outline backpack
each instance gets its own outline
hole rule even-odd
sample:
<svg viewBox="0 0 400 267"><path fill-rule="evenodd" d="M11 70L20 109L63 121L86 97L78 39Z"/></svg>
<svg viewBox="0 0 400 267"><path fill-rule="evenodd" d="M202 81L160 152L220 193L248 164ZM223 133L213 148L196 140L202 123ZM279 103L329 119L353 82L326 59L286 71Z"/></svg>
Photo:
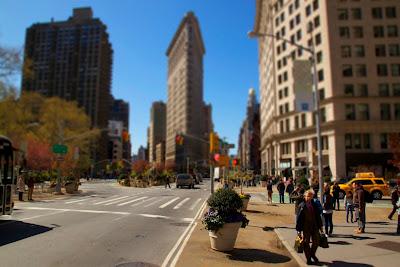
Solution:
<svg viewBox="0 0 400 267"><path fill-rule="evenodd" d="M364 198L366 203L373 203L373 199L374 201L373 195L368 192L368 191L364 189Z"/></svg>

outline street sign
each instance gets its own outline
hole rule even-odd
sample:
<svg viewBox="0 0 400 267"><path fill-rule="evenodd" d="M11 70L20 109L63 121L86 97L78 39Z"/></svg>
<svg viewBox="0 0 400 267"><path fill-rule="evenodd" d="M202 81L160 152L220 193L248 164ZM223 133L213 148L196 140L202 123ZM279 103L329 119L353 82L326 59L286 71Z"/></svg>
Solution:
<svg viewBox="0 0 400 267"><path fill-rule="evenodd" d="M60 144L56 144L52 146L52 149L53 153L58 154L67 154L68 150L68 147L64 145Z"/></svg>

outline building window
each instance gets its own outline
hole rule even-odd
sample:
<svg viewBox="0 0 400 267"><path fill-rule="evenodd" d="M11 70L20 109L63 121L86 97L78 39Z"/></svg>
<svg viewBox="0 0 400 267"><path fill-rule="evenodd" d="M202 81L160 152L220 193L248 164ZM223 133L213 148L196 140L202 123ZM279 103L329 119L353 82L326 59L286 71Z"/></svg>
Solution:
<svg viewBox="0 0 400 267"><path fill-rule="evenodd" d="M356 149L361 149L361 134L352 134L353 144L353 148Z"/></svg>
<svg viewBox="0 0 400 267"><path fill-rule="evenodd" d="M314 18L314 28L316 28L320 26L320 17L318 16Z"/></svg>
<svg viewBox="0 0 400 267"><path fill-rule="evenodd" d="M361 20L362 18L362 12L361 8L353 8L352 10L351 8L352 18L355 20Z"/></svg>
<svg viewBox="0 0 400 267"><path fill-rule="evenodd" d="M285 87L284 90L284 97L287 97L288 95L288 87Z"/></svg>
<svg viewBox="0 0 400 267"><path fill-rule="evenodd" d="M396 18L396 7L386 7L386 18Z"/></svg>
<svg viewBox="0 0 400 267"><path fill-rule="evenodd" d="M296 14L295 21L296 21L296 25L300 24L301 20L300 14L298 14L297 16Z"/></svg>
<svg viewBox="0 0 400 267"><path fill-rule="evenodd" d="M290 30L291 29L295 28L294 27L294 21L292 18L289 23Z"/></svg>
<svg viewBox="0 0 400 267"><path fill-rule="evenodd" d="M353 76L352 65L343 65L342 68L342 73L343 77L351 77Z"/></svg>
<svg viewBox="0 0 400 267"><path fill-rule="evenodd" d="M369 120L369 108L368 104L357 104L357 119L360 120Z"/></svg>
<svg viewBox="0 0 400 267"><path fill-rule="evenodd" d="M372 17L375 19L382 19L383 17L383 15L382 8L375 7L377 8L372 8Z"/></svg>
<svg viewBox="0 0 400 267"><path fill-rule="evenodd" d="M338 14L338 19L341 20L348 20L348 10L346 9L339 9L337 10Z"/></svg>
<svg viewBox="0 0 400 267"><path fill-rule="evenodd" d="M317 63L321 63L322 61L322 52L321 51L317 52L317 56L316 54L317 59Z"/></svg>
<svg viewBox="0 0 400 267"><path fill-rule="evenodd" d="M352 135L350 134L345 134L345 148L347 149L351 149L353 147L352 142Z"/></svg>
<svg viewBox="0 0 400 267"><path fill-rule="evenodd" d="M393 96L400 96L400 83L393 83L392 86L393 92Z"/></svg>
<svg viewBox="0 0 400 267"><path fill-rule="evenodd" d="M323 70L319 70L318 73L318 81L321 82L324 80L324 74Z"/></svg>
<svg viewBox="0 0 400 267"><path fill-rule="evenodd" d="M353 34L354 38L363 38L363 28L359 26L355 26L354 28L353 26Z"/></svg>
<svg viewBox="0 0 400 267"><path fill-rule="evenodd" d="M350 34L349 27L339 27L339 34L341 38L350 38Z"/></svg>
<svg viewBox="0 0 400 267"><path fill-rule="evenodd" d="M282 121L280 121L280 132L283 133L284 131L284 122Z"/></svg>
<svg viewBox="0 0 400 267"><path fill-rule="evenodd" d="M384 36L384 27L382 26L374 26L373 31L374 29L374 37L377 38L383 38Z"/></svg>
<svg viewBox="0 0 400 267"><path fill-rule="evenodd" d="M285 103L284 106L285 113L288 113L289 111L289 104L287 103Z"/></svg>
<svg viewBox="0 0 400 267"><path fill-rule="evenodd" d="M286 155L291 153L291 143L282 143L281 146L281 151L283 155Z"/></svg>
<svg viewBox="0 0 400 267"><path fill-rule="evenodd" d="M290 120L288 119L285 120L286 128L286 132L290 132Z"/></svg>
<svg viewBox="0 0 400 267"><path fill-rule="evenodd" d="M304 114L301 114L301 127L304 128L306 127L306 114L302 113Z"/></svg>
<svg viewBox="0 0 400 267"><path fill-rule="evenodd" d="M297 116L295 116L295 128L296 130L299 129L299 117Z"/></svg>
<svg viewBox="0 0 400 267"><path fill-rule="evenodd" d="M365 50L363 45L355 45L354 48L355 56L358 57L364 57L365 55Z"/></svg>
<svg viewBox="0 0 400 267"><path fill-rule="evenodd" d="M400 45L398 44L389 44L388 46L389 52L389 56L400 56Z"/></svg>
<svg viewBox="0 0 400 267"><path fill-rule="evenodd" d="M288 8L289 15L291 15L293 12L293 4L290 4Z"/></svg>
<svg viewBox="0 0 400 267"><path fill-rule="evenodd" d="M316 45L317 45L321 44L322 40L321 35L319 32L315 37L315 41Z"/></svg>
<svg viewBox="0 0 400 267"><path fill-rule="evenodd" d="M279 107L279 114L282 115L283 115L283 107L281 104Z"/></svg>
<svg viewBox="0 0 400 267"><path fill-rule="evenodd" d="M345 84L344 87L344 92L345 96L354 96L354 85L350 84Z"/></svg>
<svg viewBox="0 0 400 267"><path fill-rule="evenodd" d="M279 99L282 99L282 90L279 90Z"/></svg>
<svg viewBox="0 0 400 267"><path fill-rule="evenodd" d="M315 11L319 8L319 4L318 0L314 0L313 3L313 10Z"/></svg>
<svg viewBox="0 0 400 267"><path fill-rule="evenodd" d="M324 100L325 98L325 90L323 89L319 89L319 98L320 100Z"/></svg>
<svg viewBox="0 0 400 267"><path fill-rule="evenodd" d="M396 103L395 105L394 103L394 117L395 117L394 119L396 120L400 120L400 103Z"/></svg>
<svg viewBox="0 0 400 267"><path fill-rule="evenodd" d="M368 85L366 84L358 84L358 88L357 89L359 98L360 97L367 97L368 95Z"/></svg>
<svg viewBox="0 0 400 267"><path fill-rule="evenodd" d="M381 133L380 136L380 143L381 149L388 149L388 134L386 133Z"/></svg>
<svg viewBox="0 0 400 267"><path fill-rule="evenodd" d="M356 119L355 112L355 105L353 104L345 104L345 112L346 120L354 120Z"/></svg>
<svg viewBox="0 0 400 267"><path fill-rule="evenodd" d="M381 120L390 120L391 118L391 113L390 104L386 103L381 103L380 106Z"/></svg>
<svg viewBox="0 0 400 267"><path fill-rule="evenodd" d="M305 12L307 17L311 14L311 5L307 5L309 6L306 6Z"/></svg>
<svg viewBox="0 0 400 267"><path fill-rule="evenodd" d="M295 7L296 9L299 8L299 0L295 0Z"/></svg>
<svg viewBox="0 0 400 267"><path fill-rule="evenodd" d="M387 76L388 74L388 69L386 64L378 64L377 67L377 75L380 76Z"/></svg>
<svg viewBox="0 0 400 267"><path fill-rule="evenodd" d="M320 109L320 114L321 122L325 122L327 121L326 116L326 111L325 107L324 107Z"/></svg>
<svg viewBox="0 0 400 267"><path fill-rule="evenodd" d="M400 76L400 64L391 64L391 68L392 76L396 77Z"/></svg>
<svg viewBox="0 0 400 267"><path fill-rule="evenodd" d="M385 97L389 96L389 84L385 84L387 83L383 84L379 84L378 86L379 92L379 96L381 97Z"/></svg>
<svg viewBox="0 0 400 267"><path fill-rule="evenodd" d="M301 30L299 30L296 32L296 36L298 41L301 40L302 36Z"/></svg>
<svg viewBox="0 0 400 267"><path fill-rule="evenodd" d="M307 140L300 140L295 142L296 148L296 153L301 153L306 152L307 148Z"/></svg>
<svg viewBox="0 0 400 267"><path fill-rule="evenodd" d="M370 134L363 134L362 137L363 148L365 149L369 149L371 148L370 143Z"/></svg>
<svg viewBox="0 0 400 267"><path fill-rule="evenodd" d="M387 27L387 36L390 37L398 37L398 29L396 25L390 25L388 26Z"/></svg>
<svg viewBox="0 0 400 267"><path fill-rule="evenodd" d="M385 57L386 55L386 46L384 45L375 45L375 51L376 57Z"/></svg>
<svg viewBox="0 0 400 267"><path fill-rule="evenodd" d="M341 54L342 58L347 58L351 57L351 46L345 45L347 46L341 46Z"/></svg>
<svg viewBox="0 0 400 267"><path fill-rule="evenodd" d="M356 76L359 77L364 77L368 74L367 73L366 65L362 64L357 64L356 66L355 64L355 68Z"/></svg>

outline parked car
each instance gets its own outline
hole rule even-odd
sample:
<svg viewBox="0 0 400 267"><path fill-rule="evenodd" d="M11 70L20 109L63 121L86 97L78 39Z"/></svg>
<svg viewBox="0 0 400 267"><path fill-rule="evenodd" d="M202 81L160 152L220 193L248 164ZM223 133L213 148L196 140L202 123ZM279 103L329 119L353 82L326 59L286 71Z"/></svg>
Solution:
<svg viewBox="0 0 400 267"><path fill-rule="evenodd" d="M189 188L194 188L195 180L192 175L188 174L178 174L176 177L176 186L177 188L181 187L186 186Z"/></svg>
<svg viewBox="0 0 400 267"><path fill-rule="evenodd" d="M356 182L360 182L363 186L364 189L368 191L372 195L374 199L381 199L383 195L384 196L388 196L390 195L390 191L389 186L383 178L379 178L375 177L374 173L371 172L367 173L356 173L356 177L352 179L348 182L343 184L339 184L340 190L339 197L343 199L347 192L352 190L352 183ZM331 189L331 191L333 187L332 185Z"/></svg>

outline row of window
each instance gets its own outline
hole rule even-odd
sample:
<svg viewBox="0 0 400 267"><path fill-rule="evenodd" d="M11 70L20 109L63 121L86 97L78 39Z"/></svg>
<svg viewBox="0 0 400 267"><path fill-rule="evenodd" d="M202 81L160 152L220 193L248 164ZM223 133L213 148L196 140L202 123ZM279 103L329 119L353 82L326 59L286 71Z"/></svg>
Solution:
<svg viewBox="0 0 400 267"><path fill-rule="evenodd" d="M392 57L396 56L400 56L400 45L398 44L391 44L387 45L387 51L386 49L386 45L382 44L378 44L380 45L375 45L375 56L378 57L386 57L387 55ZM365 57L365 49L364 45L353 45L355 46L348 45L344 45L342 46L341 47L341 57L344 58L351 58L352 56L357 57ZM388 49L388 54L387 52Z"/></svg>
<svg viewBox="0 0 400 267"><path fill-rule="evenodd" d="M341 8L337 10L338 18L340 20L349 20L350 18L350 13L351 15L351 19L356 20L361 20L363 16L361 8L353 8L349 9L345 8ZM397 18L396 7L387 7L384 9L380 7L375 7L370 10L372 11L371 12L372 18L377 19L383 19L384 17L384 10L387 19Z"/></svg>
<svg viewBox="0 0 400 267"><path fill-rule="evenodd" d="M362 104L345 104L345 114L346 120L369 120L370 118L369 105L364 103L360 103ZM381 103L380 106L380 119L383 120L391 120L392 118L392 111L391 107L392 105L388 103ZM394 105L393 103L394 115L394 120L400 120L400 103L395 103Z"/></svg>
<svg viewBox="0 0 400 267"><path fill-rule="evenodd" d="M366 97L369 95L368 90L368 85L366 84L356 84L358 85L350 84L344 84L344 95L347 96L351 96ZM400 96L400 83L394 83L390 84L386 83L382 83L378 84L378 96L382 97L386 97L390 96L390 87L392 87L392 96Z"/></svg>
<svg viewBox="0 0 400 267"><path fill-rule="evenodd" d="M299 140L294 142L295 146L295 152L298 153L304 153L308 151L308 140L306 139L302 139L304 140ZM291 154L291 142L287 142L285 143L281 143L280 146L280 152L282 155L286 155ZM330 148L329 147L328 136L321 136L321 144L322 150L326 150ZM313 138L312 140L314 149L317 149L317 138Z"/></svg>
<svg viewBox="0 0 400 267"><path fill-rule="evenodd" d="M371 147L370 136L372 136L368 133L348 133L346 134L345 135L345 148L348 149L370 149ZM380 144L380 148L383 149L388 149L389 147L389 139L390 134L386 133L381 133L379 136Z"/></svg>
<svg viewBox="0 0 400 267"><path fill-rule="evenodd" d="M342 66L342 76L345 77L366 77L367 75L367 66L364 64L355 64L354 66L350 64L345 64L343 65ZM380 77L389 76L389 65L387 64L377 64L376 67L376 75ZM391 76L394 77L399 77L400 75L400 64L390 64Z"/></svg>
<svg viewBox="0 0 400 267"><path fill-rule="evenodd" d="M388 37L398 37L398 29L397 25L387 25L386 28L386 34L385 31L385 27L381 25L377 26L373 26L373 34L375 38L381 38ZM364 36L364 28L361 26L352 26L354 27L342 26L344 27L339 27L339 35L341 38L345 38L347 39L352 37L353 38L363 38ZM350 34L350 29L352 29L352 34Z"/></svg>

